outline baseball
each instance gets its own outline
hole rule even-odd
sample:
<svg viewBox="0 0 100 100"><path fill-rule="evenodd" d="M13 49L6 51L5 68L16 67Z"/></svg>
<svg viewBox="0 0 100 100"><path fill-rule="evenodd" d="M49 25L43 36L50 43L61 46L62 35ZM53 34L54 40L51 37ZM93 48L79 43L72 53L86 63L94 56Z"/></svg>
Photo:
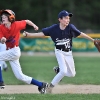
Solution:
<svg viewBox="0 0 100 100"><path fill-rule="evenodd" d="M26 37L27 36L26 32L23 32L23 36Z"/></svg>
<svg viewBox="0 0 100 100"><path fill-rule="evenodd" d="M1 38L1 42L3 45L6 41L6 38L4 37Z"/></svg>

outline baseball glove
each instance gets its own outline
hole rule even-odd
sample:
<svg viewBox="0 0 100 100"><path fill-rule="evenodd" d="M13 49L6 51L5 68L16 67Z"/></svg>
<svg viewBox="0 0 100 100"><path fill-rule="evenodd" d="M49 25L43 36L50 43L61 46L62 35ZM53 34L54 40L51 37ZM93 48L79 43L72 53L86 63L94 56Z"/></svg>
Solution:
<svg viewBox="0 0 100 100"><path fill-rule="evenodd" d="M95 47L97 48L100 53L100 40L99 39L95 39L94 42Z"/></svg>

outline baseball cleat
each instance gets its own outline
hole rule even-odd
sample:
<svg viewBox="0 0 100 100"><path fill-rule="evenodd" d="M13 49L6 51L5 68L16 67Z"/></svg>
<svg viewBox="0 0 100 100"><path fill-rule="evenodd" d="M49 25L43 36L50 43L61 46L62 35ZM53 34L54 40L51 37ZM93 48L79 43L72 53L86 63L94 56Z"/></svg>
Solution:
<svg viewBox="0 0 100 100"><path fill-rule="evenodd" d="M56 65L53 69L57 75L59 72L59 67L57 66Z"/></svg>
<svg viewBox="0 0 100 100"><path fill-rule="evenodd" d="M52 93L52 87L48 87L47 89L47 93Z"/></svg>
<svg viewBox="0 0 100 100"><path fill-rule="evenodd" d="M4 69L5 73L8 69L8 67L4 68Z"/></svg>
<svg viewBox="0 0 100 100"><path fill-rule="evenodd" d="M38 87L39 92L42 94L46 94L46 90L48 87L48 83L44 83L44 81L42 87Z"/></svg>
<svg viewBox="0 0 100 100"><path fill-rule="evenodd" d="M4 89L5 87L4 82L0 82L0 89Z"/></svg>
<svg viewBox="0 0 100 100"><path fill-rule="evenodd" d="M49 86L48 84L47 93L52 93L52 90L54 86L51 84Z"/></svg>
<svg viewBox="0 0 100 100"><path fill-rule="evenodd" d="M53 69L56 74L58 74L60 70L61 69L57 66L56 65ZM63 79L59 80L62 81L62 80Z"/></svg>

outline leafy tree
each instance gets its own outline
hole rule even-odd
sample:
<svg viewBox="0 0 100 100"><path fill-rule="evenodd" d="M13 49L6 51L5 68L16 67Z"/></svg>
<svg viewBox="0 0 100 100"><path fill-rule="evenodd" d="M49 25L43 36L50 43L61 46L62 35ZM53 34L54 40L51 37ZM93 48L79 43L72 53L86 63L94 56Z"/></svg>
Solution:
<svg viewBox="0 0 100 100"><path fill-rule="evenodd" d="M71 23L75 24L77 27L78 28L82 30L90 29L93 30L99 30L100 24L100 16L99 12L100 6L100 0L90 1L92 0L1 0L0 5L0 9L11 9L15 12L16 16L16 20L29 19L31 20L41 28L44 27L48 26L54 23L58 23L58 13L62 10L66 10L73 13L73 17L71 19ZM30 28L29 26L28 28Z"/></svg>

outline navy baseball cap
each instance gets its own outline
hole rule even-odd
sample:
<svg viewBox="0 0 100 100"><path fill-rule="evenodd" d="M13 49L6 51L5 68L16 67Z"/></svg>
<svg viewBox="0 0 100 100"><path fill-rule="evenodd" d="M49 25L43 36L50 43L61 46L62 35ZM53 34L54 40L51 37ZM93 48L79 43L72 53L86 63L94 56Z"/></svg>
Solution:
<svg viewBox="0 0 100 100"><path fill-rule="evenodd" d="M58 15L58 18L61 18L67 16L72 17L74 15L71 13L69 13L65 10L61 11Z"/></svg>

